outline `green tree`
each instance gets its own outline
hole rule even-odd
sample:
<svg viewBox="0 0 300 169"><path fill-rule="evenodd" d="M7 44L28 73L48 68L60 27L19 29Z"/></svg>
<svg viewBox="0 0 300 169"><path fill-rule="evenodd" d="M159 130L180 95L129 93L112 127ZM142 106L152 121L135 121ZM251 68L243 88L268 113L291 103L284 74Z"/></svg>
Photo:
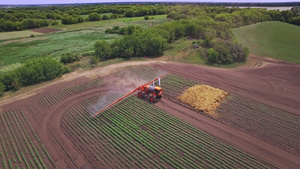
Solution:
<svg viewBox="0 0 300 169"><path fill-rule="evenodd" d="M105 60L110 59L112 52L112 50L110 44L106 41L97 41L94 46L95 48L95 56L99 57L101 60Z"/></svg>
<svg viewBox="0 0 300 169"><path fill-rule="evenodd" d="M91 13L88 15L89 21L99 21L101 18L100 14L99 14L95 12L93 13Z"/></svg>
<svg viewBox="0 0 300 169"><path fill-rule="evenodd" d="M70 63L80 60L80 55L76 53L64 53L61 57L61 58L60 62L65 63L63 64Z"/></svg>
<svg viewBox="0 0 300 169"><path fill-rule="evenodd" d="M219 53L212 48L211 48L209 49L208 50L208 58L209 62L213 63L217 63L219 58Z"/></svg>
<svg viewBox="0 0 300 169"><path fill-rule="evenodd" d="M109 16L105 15L103 15L102 18L102 20L109 20L110 19Z"/></svg>

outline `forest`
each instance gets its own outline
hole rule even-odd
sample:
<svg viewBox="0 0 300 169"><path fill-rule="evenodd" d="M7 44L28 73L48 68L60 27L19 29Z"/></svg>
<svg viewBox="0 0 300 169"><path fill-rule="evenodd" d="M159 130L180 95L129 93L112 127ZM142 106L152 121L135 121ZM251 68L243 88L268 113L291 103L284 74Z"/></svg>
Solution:
<svg viewBox="0 0 300 169"><path fill-rule="evenodd" d="M169 4L161 4L157 5L149 4L111 4L107 5L101 4L95 4L91 5L50 6L44 7L30 7L8 8L0 8L0 32L9 31L16 31L44 27L50 25L55 25L60 22L64 24L72 24L81 23L87 21L105 20L114 19L122 17L133 17L153 15L169 14L172 19L184 19L191 14L190 9L183 9L187 12L182 11L179 15L174 14L180 9L177 9L187 5ZM266 12L270 15L272 20L278 20L298 25L300 24L299 11L299 7L295 7L288 11L281 11L275 10ZM217 7L203 6L199 5L193 5L201 8L205 8L205 12L211 12L210 15L213 19L216 14L227 13L232 13L236 11L236 9L229 10L231 8L226 8L227 10L221 10L222 6L218 9L213 9ZM247 12L246 19L255 17L252 12ZM106 15L102 16L98 14L104 14L107 13L113 13L110 16ZM88 14L88 18L81 17Z"/></svg>

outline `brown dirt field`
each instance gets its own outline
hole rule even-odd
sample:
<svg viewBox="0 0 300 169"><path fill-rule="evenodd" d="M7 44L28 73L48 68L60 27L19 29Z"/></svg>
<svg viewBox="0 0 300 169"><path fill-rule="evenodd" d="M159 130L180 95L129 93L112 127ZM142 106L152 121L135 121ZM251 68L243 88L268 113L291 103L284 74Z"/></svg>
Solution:
<svg viewBox="0 0 300 169"><path fill-rule="evenodd" d="M31 29L31 31L42 33L50 33L58 31L60 31L60 29L48 28L37 28L35 29Z"/></svg>
<svg viewBox="0 0 300 169"><path fill-rule="evenodd" d="M274 61L267 64L266 66L258 68L252 68L246 67L233 69L215 68L211 67L194 65L179 63L167 63L153 64L154 67L191 79L203 84L210 85L214 87L219 88L234 94L262 103L296 115L300 116L300 85L300 73L299 75L300 65Z"/></svg>
<svg viewBox="0 0 300 169"><path fill-rule="evenodd" d="M23 111L56 164L58 168L90 168L89 162L83 154L81 154L64 133L61 126L61 120L64 113L73 105L83 100L100 94L107 89L102 87L96 88L73 95L62 100L49 107L41 106L40 99L44 96L64 88L84 83L100 75L107 75L125 66L144 64L151 64L155 67L214 87L220 88L229 92L282 110L300 116L300 75L299 73L300 65L286 63L273 61L268 63L265 67L253 68L245 67L233 69L225 69L179 63L154 62L143 62L125 63L110 65L102 68L98 68L84 72L75 72L71 73L43 88L36 89L32 95L30 91L23 95L17 96L1 102L0 105L2 110L18 109ZM300 165L300 158L249 135L192 111L165 99L156 104L165 109L174 115L188 122L214 136L224 142L271 163L283 168L298 168Z"/></svg>

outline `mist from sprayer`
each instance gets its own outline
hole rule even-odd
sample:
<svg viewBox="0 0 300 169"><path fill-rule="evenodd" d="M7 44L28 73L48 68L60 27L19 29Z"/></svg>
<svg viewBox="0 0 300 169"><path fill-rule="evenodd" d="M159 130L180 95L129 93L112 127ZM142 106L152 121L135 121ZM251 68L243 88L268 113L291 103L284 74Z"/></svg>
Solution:
<svg viewBox="0 0 300 169"><path fill-rule="evenodd" d="M166 73L162 71L154 71L150 73L152 74L148 74L147 78L144 77L142 78L136 74L132 73L125 73L120 77L119 75L118 77L114 76L107 76L109 77L103 79L104 83L106 84L105 88L107 89L105 94L102 94L99 98L95 103L88 106L87 109L89 112L89 116L93 116L117 100L121 97L137 88L138 87L162 75ZM148 85L153 85L152 83Z"/></svg>

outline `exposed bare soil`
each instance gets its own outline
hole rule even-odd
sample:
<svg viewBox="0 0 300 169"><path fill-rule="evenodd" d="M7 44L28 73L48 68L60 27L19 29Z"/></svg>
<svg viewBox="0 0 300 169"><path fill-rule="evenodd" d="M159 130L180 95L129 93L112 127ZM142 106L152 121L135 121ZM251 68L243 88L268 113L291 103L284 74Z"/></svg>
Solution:
<svg viewBox="0 0 300 169"><path fill-rule="evenodd" d="M279 61L271 60L266 66L257 68L247 67L231 69L217 68L202 66L179 63L165 63L153 64L153 66L184 77L200 82L200 83L210 85L214 87L219 88L234 94L268 105L296 115L300 116L300 77L299 71L300 69L300 65L287 63Z"/></svg>
<svg viewBox="0 0 300 169"><path fill-rule="evenodd" d="M58 31L60 31L60 29L48 28L37 28L35 29L31 29L31 31L42 33L50 33Z"/></svg>
<svg viewBox="0 0 300 169"><path fill-rule="evenodd" d="M50 107L43 106L40 102L41 98L50 93L54 93L61 89L81 84L88 81L92 78L107 75L125 66L144 64L152 63L152 66L196 81L222 89L239 96L265 104L296 115L300 117L300 73L299 75L300 65L286 63L271 60L264 67L246 67L231 69L224 69L178 63L156 62L128 62L112 65L83 72L75 72L71 73L43 88L39 88L34 91L35 95L30 95L31 91L17 97L10 98L0 103L2 111L9 110L22 110L29 120L41 140L49 152L58 168L89 168L88 161L84 155L75 147L62 130L61 125L61 120L64 113L73 105L83 100L103 93L108 88L104 87L95 88L75 94L61 100ZM300 158L266 142L206 117L166 99L156 104L174 115L188 122L212 135L226 143L239 148L257 157L283 168L299 168L300 164Z"/></svg>

